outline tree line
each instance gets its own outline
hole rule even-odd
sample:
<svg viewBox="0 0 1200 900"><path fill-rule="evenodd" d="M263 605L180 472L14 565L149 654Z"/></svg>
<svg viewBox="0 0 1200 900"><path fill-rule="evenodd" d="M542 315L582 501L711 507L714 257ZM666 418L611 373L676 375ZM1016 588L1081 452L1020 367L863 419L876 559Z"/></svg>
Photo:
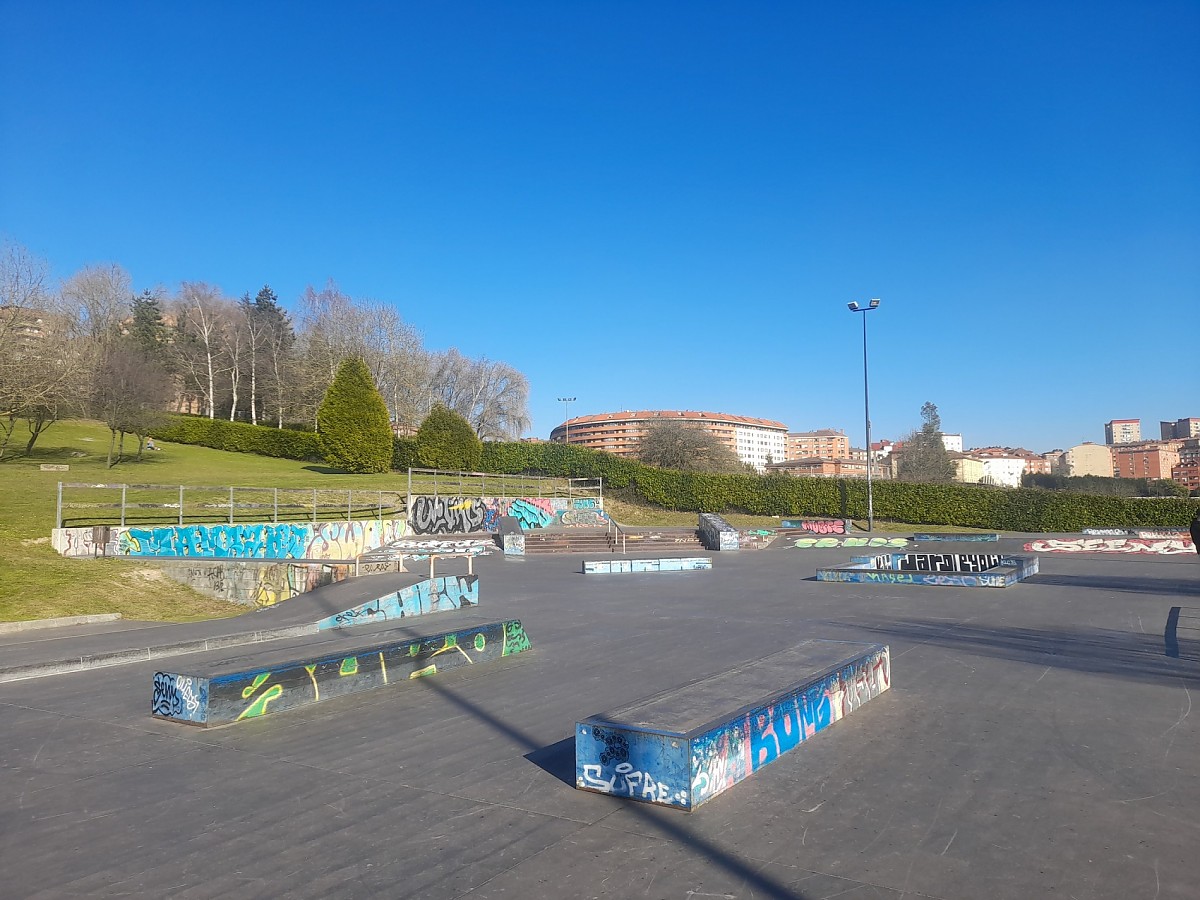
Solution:
<svg viewBox="0 0 1200 900"><path fill-rule="evenodd" d="M384 401L391 423L415 428L436 405L460 414L483 440L505 440L518 437L529 425L526 377L507 363L424 348L420 333L388 303L346 296L331 279L321 290L308 286L289 311L269 285L236 299L205 282L182 282L174 292L159 288L135 292L129 273L116 264L89 266L56 283L47 263L15 243L0 246L0 460L13 454L19 424L27 425L24 452L31 452L40 435L58 419L89 415L105 422L111 430L110 465L124 455L126 435L134 439L140 455L146 436L164 411L171 410L280 428L315 429L320 405L341 363L350 357L363 360Z"/></svg>

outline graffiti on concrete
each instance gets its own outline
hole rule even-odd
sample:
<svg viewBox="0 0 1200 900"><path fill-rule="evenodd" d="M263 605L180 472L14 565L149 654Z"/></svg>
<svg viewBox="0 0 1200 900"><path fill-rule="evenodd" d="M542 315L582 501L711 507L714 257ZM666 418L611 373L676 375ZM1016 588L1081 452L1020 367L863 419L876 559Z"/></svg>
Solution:
<svg viewBox="0 0 1200 900"><path fill-rule="evenodd" d="M321 630L382 622L478 606L478 575L448 575L425 580L335 614L319 621L316 626Z"/></svg>
<svg viewBox="0 0 1200 900"><path fill-rule="evenodd" d="M140 557L186 557L228 559L274 559L351 560L402 535L404 520L376 520L311 523L200 524L161 526L127 526L111 528L109 545L117 555ZM69 556L87 555L87 541L78 539L80 531L91 536L92 528L55 529L53 541L59 552Z"/></svg>
<svg viewBox="0 0 1200 900"><path fill-rule="evenodd" d="M351 567L347 564L266 562L229 559L225 560L199 560L195 563L165 561L159 564L165 575L209 596L249 606L267 607L323 586L342 581L349 578Z"/></svg>
<svg viewBox="0 0 1200 900"><path fill-rule="evenodd" d="M720 551L735 551L739 549L739 532L721 517L710 513L700 513L699 518L699 536L702 544L706 549Z"/></svg>
<svg viewBox="0 0 1200 900"><path fill-rule="evenodd" d="M594 526L607 524L608 518L596 498L498 498L494 497L474 498L418 496L413 498L409 521L412 532L419 535L460 534L479 532L497 533L501 517L512 516L525 531L556 526Z"/></svg>
<svg viewBox="0 0 1200 900"><path fill-rule="evenodd" d="M306 662L291 662L274 669L237 672L209 677L156 673L152 714L164 718L210 726L244 720L391 684L431 675L462 666L478 664L529 650L532 645L519 620L493 623L375 647L347 656L329 656ZM181 687L181 679L188 679L188 689L196 701L195 711L188 711L188 694Z"/></svg>
<svg viewBox="0 0 1200 900"><path fill-rule="evenodd" d="M792 544L795 548L804 549L853 548L872 547L904 548L908 546L908 540L904 538L892 538L874 537L870 538L848 537L843 538L831 537L823 538L796 538Z"/></svg>
<svg viewBox="0 0 1200 900"><path fill-rule="evenodd" d="M1194 546L1190 540L1178 539L1151 540L1123 538L1086 538L1069 540L1043 539L1024 544L1024 550L1035 552L1110 553L1158 554L1163 555L1190 554L1194 552Z"/></svg>
<svg viewBox="0 0 1200 900"><path fill-rule="evenodd" d="M792 530L800 530L820 535L834 534L839 535L848 533L850 529L850 521L843 519L802 519L798 520L784 519L781 523L781 528Z"/></svg>
<svg viewBox="0 0 1200 900"><path fill-rule="evenodd" d="M983 572L1000 564L1001 555L967 554L939 554L911 553L898 555L896 568L905 571L940 572Z"/></svg>
<svg viewBox="0 0 1200 900"><path fill-rule="evenodd" d="M745 712L732 712L718 727L691 739L665 731L660 733L585 722L576 725L576 785L582 789L673 807L693 808L738 783L890 688L890 655L887 647L876 647L835 670L786 691L783 696Z"/></svg>

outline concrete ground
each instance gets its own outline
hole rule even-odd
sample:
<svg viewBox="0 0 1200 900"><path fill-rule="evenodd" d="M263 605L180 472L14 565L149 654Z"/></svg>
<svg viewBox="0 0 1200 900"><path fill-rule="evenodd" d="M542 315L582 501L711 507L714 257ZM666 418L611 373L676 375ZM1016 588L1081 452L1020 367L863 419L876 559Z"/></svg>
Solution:
<svg viewBox="0 0 1200 900"><path fill-rule="evenodd" d="M1192 898L1200 896L1200 747L1190 691L1199 684L1200 654L1181 631L1182 659L1164 655L1163 628L1171 606L1200 606L1200 560L1195 556L1041 554L1041 575L1007 589L817 583L813 571L864 551L772 549L715 554L713 571L584 577L579 555L476 560L482 617L522 619L534 650L505 660L224 728L201 730L149 718L153 672L245 654L244 648L0 684L0 895L16 897L763 898ZM572 733L575 720L778 650L805 638L880 641L892 646L893 689L690 815L575 790ZM0 665L10 651L55 658L83 654L121 629L40 634L44 647L0 641ZM1008 539L998 545L926 544L920 551L973 553L1021 547ZM350 594L374 585L332 586Z"/></svg>

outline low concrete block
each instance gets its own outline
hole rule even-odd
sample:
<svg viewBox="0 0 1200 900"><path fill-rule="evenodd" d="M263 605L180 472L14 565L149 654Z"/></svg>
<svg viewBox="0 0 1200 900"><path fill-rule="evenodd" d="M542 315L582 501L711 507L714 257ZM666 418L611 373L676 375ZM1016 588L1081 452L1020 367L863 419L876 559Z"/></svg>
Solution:
<svg viewBox="0 0 1200 900"><path fill-rule="evenodd" d="M918 542L935 541L970 542L994 542L999 540L999 534L993 533L919 533L913 535L913 540Z"/></svg>
<svg viewBox="0 0 1200 900"><path fill-rule="evenodd" d="M299 657L267 667L246 667L244 659L239 665L192 673L159 672L154 675L151 716L206 727L229 724L438 673L458 667L486 662L529 650L531 645L520 621L510 620L402 640L396 638L355 648L352 652L309 659Z"/></svg>
<svg viewBox="0 0 1200 900"><path fill-rule="evenodd" d="M701 542L706 549L718 551L736 551L740 548L739 532L721 517L717 515L708 513L700 513L699 518L699 535Z"/></svg>
<svg viewBox="0 0 1200 900"><path fill-rule="evenodd" d="M691 811L754 773L890 688L890 649L883 645L812 640L691 684L654 695L608 713L589 717L576 724L576 785L579 789Z"/></svg>
<svg viewBox="0 0 1200 900"><path fill-rule="evenodd" d="M712 570L712 559L706 557L702 558L625 559L583 561L583 574L610 574L656 572Z"/></svg>
<svg viewBox="0 0 1200 900"><path fill-rule="evenodd" d="M944 554L895 553L869 557L853 557L848 565L818 569L815 575L818 581L861 583L913 584L966 587L1008 587L1038 572L1038 558L998 554Z"/></svg>

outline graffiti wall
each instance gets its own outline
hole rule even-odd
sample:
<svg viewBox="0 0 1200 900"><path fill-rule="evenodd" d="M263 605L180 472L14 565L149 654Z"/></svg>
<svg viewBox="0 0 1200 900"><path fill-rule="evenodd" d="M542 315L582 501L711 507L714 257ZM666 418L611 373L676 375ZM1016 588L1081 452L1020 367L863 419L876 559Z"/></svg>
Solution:
<svg viewBox="0 0 1200 900"><path fill-rule="evenodd" d="M853 557L848 565L817 569L816 576L818 581L853 583L900 584L970 587L1007 587L1038 573L1038 557L974 554L890 554L876 557Z"/></svg>
<svg viewBox="0 0 1200 900"><path fill-rule="evenodd" d="M329 656L306 662L287 663L271 670L252 670L210 677L159 672L154 677L151 715L183 723L210 726L241 721L443 672L450 669L491 661L528 650L532 647L520 621L510 620L365 649L351 656Z"/></svg>
<svg viewBox="0 0 1200 900"><path fill-rule="evenodd" d="M1158 554L1164 555L1189 554L1196 552L1190 539L1162 539L1156 540L1121 538L1085 538L1083 539L1064 540L1046 539L1033 541L1024 545L1024 550L1033 552L1116 553Z"/></svg>
<svg viewBox="0 0 1200 900"><path fill-rule="evenodd" d="M311 523L200 524L161 526L129 526L108 528L108 542L97 547L93 528L54 529L52 539L55 549L65 556L115 555L137 557L190 557L224 559L272 559L349 560L401 537L404 531L404 519Z"/></svg>
<svg viewBox="0 0 1200 900"><path fill-rule="evenodd" d="M209 596L248 606L268 607L298 595L349 578L352 569L351 565L323 563L283 563L236 560L217 560L192 563L166 562L158 564L164 574Z"/></svg>
<svg viewBox="0 0 1200 900"><path fill-rule="evenodd" d="M720 551L735 551L739 549L739 536L738 531L721 517L710 513L700 513L699 518L699 535L701 542L706 549Z"/></svg>
<svg viewBox="0 0 1200 900"><path fill-rule="evenodd" d="M819 535L843 535L851 532L851 521L844 519L782 519L780 528L791 530L799 530Z"/></svg>
<svg viewBox="0 0 1200 900"><path fill-rule="evenodd" d="M698 735L682 735L647 722L654 732L591 721L576 724L576 784L580 789L690 810L733 786L890 688L890 649L877 645L834 671L813 677L749 712L734 713L718 727Z"/></svg>
<svg viewBox="0 0 1200 900"><path fill-rule="evenodd" d="M319 630L349 627L472 607L478 606L478 575L449 575L425 580L325 618L316 624Z"/></svg>
<svg viewBox="0 0 1200 900"><path fill-rule="evenodd" d="M609 520L597 498L486 498L438 497L421 495L413 497L409 517L409 527L413 534L459 534L477 532L497 533L500 517L512 516L525 531L556 526L605 526Z"/></svg>
<svg viewBox="0 0 1200 900"><path fill-rule="evenodd" d="M712 570L712 558L664 558L662 559L619 559L592 561L584 561L582 571L586 574L605 574Z"/></svg>

